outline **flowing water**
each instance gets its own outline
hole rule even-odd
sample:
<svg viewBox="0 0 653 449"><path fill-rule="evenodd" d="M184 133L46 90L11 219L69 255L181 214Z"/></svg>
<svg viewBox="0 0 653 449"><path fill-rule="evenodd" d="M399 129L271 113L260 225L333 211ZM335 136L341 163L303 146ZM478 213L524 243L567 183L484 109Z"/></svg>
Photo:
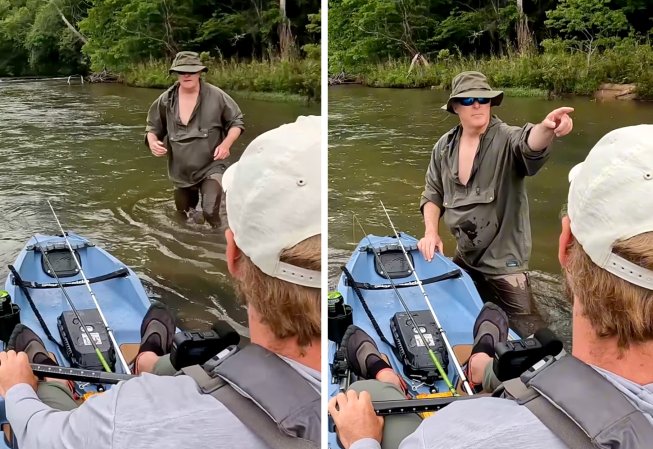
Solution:
<svg viewBox="0 0 653 449"><path fill-rule="evenodd" d="M204 225L190 225L176 216L172 199L172 187L166 176L166 158L154 158L143 143L145 121L148 108L162 90L131 88L119 84L69 85L64 81L0 82L0 209L2 216L0 227L0 280L8 274L7 268L33 233L60 233L45 200L50 200L65 229L86 236L135 270L151 296L168 304L178 317L183 328L207 329L216 319L227 319L242 335L247 335L245 310L236 298L229 279L224 256L225 248L224 227L214 230ZM294 120L298 115L319 114L319 105L305 105L248 100L235 96L245 116L247 130L231 150L239 156L248 142L264 131Z"/></svg>
<svg viewBox="0 0 653 449"><path fill-rule="evenodd" d="M439 109L449 95L442 91L363 88L359 86L342 86L329 89L329 269L331 286L336 285L339 269L363 235L359 227L353 225L352 215L356 213L367 233L389 235L392 231L378 201L383 201L398 229L418 237L423 236L424 229L418 202L424 185L424 178L434 142L457 123L456 117ZM557 256L557 243L560 227L559 213L567 197L567 175L570 168L583 159L594 144L606 133L614 128L643 123L653 123L653 104L636 102L597 102L588 98L576 97L552 101L539 99L506 97L500 107L494 109L494 113L507 123L520 126L527 122L540 122L552 109L565 105L573 107L574 130L570 135L555 141L551 158L540 172L528 180L533 247L530 263L531 275L536 301L544 319L569 343L569 306L562 293ZM453 256L455 241L441 223L446 255Z"/></svg>

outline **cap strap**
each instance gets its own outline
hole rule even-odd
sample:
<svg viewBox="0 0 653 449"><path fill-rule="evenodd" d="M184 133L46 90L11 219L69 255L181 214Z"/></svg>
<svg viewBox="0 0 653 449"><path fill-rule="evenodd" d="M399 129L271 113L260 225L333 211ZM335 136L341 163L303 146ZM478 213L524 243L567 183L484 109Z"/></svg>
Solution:
<svg viewBox="0 0 653 449"><path fill-rule="evenodd" d="M615 275L631 283L650 290L653 290L653 271L641 267L613 253L611 253L608 257L606 262L603 267L605 269Z"/></svg>
<svg viewBox="0 0 653 449"><path fill-rule="evenodd" d="M276 270L274 276L285 281L309 287L316 288L321 288L321 271L310 270L283 262L279 262Z"/></svg>

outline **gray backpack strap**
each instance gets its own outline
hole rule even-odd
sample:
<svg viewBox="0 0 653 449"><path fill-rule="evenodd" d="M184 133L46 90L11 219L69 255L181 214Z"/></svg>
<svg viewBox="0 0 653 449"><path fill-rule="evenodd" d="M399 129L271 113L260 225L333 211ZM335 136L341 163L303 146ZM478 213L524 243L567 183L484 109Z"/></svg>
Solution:
<svg viewBox="0 0 653 449"><path fill-rule="evenodd" d="M506 391L534 414L572 449L598 448L613 449L637 449L648 447L653 439L653 427L641 411L636 408L618 389L593 368L570 355L557 359L553 359L542 368L522 375L521 379L507 382Z"/></svg>
<svg viewBox="0 0 653 449"><path fill-rule="evenodd" d="M503 383L506 393L513 398L521 405L526 407L550 430L557 436L571 449L597 449L594 445L587 434L568 417L535 390L529 388L518 378L512 379Z"/></svg>
<svg viewBox="0 0 653 449"><path fill-rule="evenodd" d="M198 365L181 369L182 372L195 380L203 393L210 394L219 401L253 432L273 449L318 449L320 438L320 395L290 366L274 354L257 345L249 345L242 349L230 354L212 367L211 374Z"/></svg>

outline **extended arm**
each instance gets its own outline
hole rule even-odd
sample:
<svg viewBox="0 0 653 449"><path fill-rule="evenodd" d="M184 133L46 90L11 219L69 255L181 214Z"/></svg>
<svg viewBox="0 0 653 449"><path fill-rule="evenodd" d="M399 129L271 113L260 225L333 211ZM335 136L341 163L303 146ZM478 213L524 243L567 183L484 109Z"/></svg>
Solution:
<svg viewBox="0 0 653 449"><path fill-rule="evenodd" d="M536 151L542 151L550 145L554 137L561 137L570 133L573 128L573 122L569 114L575 110L570 107L561 107L550 112L543 121L533 127L530 132L527 143L531 150Z"/></svg>

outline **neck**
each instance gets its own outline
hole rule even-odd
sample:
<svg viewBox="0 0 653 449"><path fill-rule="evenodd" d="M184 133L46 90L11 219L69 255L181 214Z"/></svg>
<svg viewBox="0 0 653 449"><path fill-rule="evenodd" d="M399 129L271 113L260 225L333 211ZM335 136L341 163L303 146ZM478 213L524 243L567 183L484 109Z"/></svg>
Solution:
<svg viewBox="0 0 653 449"><path fill-rule="evenodd" d="M616 337L602 337L598 336L587 319L579 312L579 301L575 298L573 312L573 336L572 341L573 355L584 362L604 369L640 385L653 384L653 373L651 369L653 365L653 342L631 344L627 350L619 349Z"/></svg>
<svg viewBox="0 0 653 449"><path fill-rule="evenodd" d="M468 126L466 127L461 124L463 137L468 138L477 138L481 136L481 135L485 133L489 125L489 121L488 123L481 127L470 127Z"/></svg>
<svg viewBox="0 0 653 449"><path fill-rule="evenodd" d="M308 346L303 348L298 345L295 337L282 339L275 337L268 327L268 326L253 318L251 312L250 315L249 325L251 342L259 345L277 354L293 360L317 371L321 371L321 342L319 338L312 341Z"/></svg>
<svg viewBox="0 0 653 449"><path fill-rule="evenodd" d="M195 87L189 88L184 87L181 83L179 86L179 92L184 95L195 94L199 93L200 89L200 84L198 83Z"/></svg>

